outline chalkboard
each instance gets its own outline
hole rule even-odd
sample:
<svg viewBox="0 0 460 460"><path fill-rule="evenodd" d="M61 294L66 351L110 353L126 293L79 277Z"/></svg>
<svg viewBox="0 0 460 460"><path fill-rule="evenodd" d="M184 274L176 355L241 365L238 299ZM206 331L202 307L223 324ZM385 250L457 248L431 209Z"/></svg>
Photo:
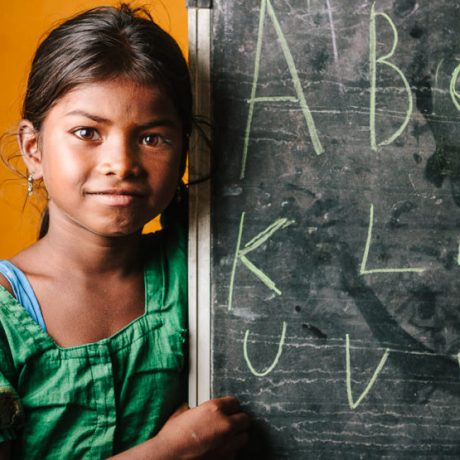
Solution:
<svg viewBox="0 0 460 460"><path fill-rule="evenodd" d="M261 459L414 458L460 457L460 53L460 2L449 0L381 0L374 3L366 0L214 0L212 14L212 52L211 67L214 140L211 219L212 225L212 395L236 394L254 419L251 444L241 458Z"/></svg>

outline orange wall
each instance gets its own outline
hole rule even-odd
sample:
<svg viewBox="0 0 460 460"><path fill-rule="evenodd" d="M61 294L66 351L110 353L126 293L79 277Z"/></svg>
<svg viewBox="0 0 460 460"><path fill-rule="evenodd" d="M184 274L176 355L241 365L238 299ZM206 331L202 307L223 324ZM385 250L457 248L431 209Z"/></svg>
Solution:
<svg viewBox="0 0 460 460"><path fill-rule="evenodd" d="M0 133L7 133L2 142L2 150L4 154L13 155L18 153L14 133L19 117L20 108L30 63L40 37L55 24L65 18L85 9L100 5L119 4L119 1L73 0L35 0L31 2L3 2L0 11L0 60L2 67L0 73ZM10 173L6 167L0 164L0 258L10 257L26 246L35 241L39 222L39 212L32 199L25 205L27 183L24 179L18 180L17 176ZM151 0L150 2L131 1L132 5L148 5L155 20L176 39L185 54L187 47L187 14L184 0ZM154 224L148 228L155 228Z"/></svg>

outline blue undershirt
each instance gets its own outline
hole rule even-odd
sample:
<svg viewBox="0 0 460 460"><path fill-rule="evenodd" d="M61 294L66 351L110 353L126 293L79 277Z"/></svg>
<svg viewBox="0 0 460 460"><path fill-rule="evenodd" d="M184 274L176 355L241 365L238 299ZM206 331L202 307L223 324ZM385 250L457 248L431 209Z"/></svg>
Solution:
<svg viewBox="0 0 460 460"><path fill-rule="evenodd" d="M36 322L46 331L46 327L38 300L29 281L24 273L12 263L6 260L0 260L0 273L3 274L10 284L17 301L18 301Z"/></svg>

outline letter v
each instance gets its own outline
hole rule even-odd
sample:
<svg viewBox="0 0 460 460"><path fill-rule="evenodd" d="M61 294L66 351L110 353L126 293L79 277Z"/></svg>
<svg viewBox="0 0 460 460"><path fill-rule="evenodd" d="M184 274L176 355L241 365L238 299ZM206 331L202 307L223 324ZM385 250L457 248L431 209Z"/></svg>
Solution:
<svg viewBox="0 0 460 460"><path fill-rule="evenodd" d="M372 388L375 383L385 364L389 355L390 350L387 348L384 353L378 365L373 374L366 387L357 400L354 402L352 393L351 384L351 373L350 350L350 343L349 336L347 333L346 338L346 382L348 401L350 408L354 410L359 406L362 401L368 394Z"/></svg>

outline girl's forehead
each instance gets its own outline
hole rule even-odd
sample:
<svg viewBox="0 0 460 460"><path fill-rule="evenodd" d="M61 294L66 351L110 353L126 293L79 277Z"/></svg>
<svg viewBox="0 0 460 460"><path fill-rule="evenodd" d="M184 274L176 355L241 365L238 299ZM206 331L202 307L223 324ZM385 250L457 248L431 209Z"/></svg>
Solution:
<svg viewBox="0 0 460 460"><path fill-rule="evenodd" d="M74 87L58 100L53 109L62 115L68 112L83 111L102 112L106 114L113 114L122 113L126 115L138 115L144 113L150 114L161 113L171 116L175 114L174 106L170 98L164 90L159 85L143 85L133 81L122 78L80 84Z"/></svg>

